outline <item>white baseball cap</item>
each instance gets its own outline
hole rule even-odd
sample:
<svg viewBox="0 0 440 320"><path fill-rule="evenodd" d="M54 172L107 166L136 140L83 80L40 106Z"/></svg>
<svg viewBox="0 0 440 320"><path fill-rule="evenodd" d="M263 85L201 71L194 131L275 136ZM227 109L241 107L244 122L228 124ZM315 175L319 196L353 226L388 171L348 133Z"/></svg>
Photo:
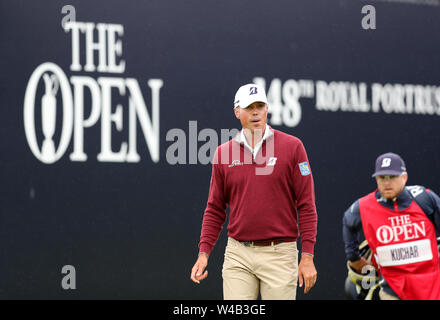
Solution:
<svg viewBox="0 0 440 320"><path fill-rule="evenodd" d="M242 108L246 108L251 104L255 102L263 102L268 104L266 95L265 91L263 87L259 85L251 83L252 84L247 84L240 87L235 94L234 107L240 106Z"/></svg>

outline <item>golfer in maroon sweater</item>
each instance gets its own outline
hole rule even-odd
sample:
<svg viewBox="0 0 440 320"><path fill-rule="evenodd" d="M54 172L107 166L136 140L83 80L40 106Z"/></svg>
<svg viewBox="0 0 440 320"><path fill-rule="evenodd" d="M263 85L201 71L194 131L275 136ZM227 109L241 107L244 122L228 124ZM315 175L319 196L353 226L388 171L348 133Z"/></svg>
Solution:
<svg viewBox="0 0 440 320"><path fill-rule="evenodd" d="M235 96L234 109L236 118L240 120L243 129L233 139L218 147L214 156L208 202L203 218L198 258L191 272L191 280L198 284L209 275L206 269L209 256L218 238L226 218L226 207L230 207L228 231L228 240L222 274L223 278L223 291L225 299L257 299L259 292L262 299L296 299L297 281L306 293L315 285L317 274L313 261L314 248L317 230L317 216L315 202L313 178L305 149L302 143L298 138L273 129L267 125L268 104L264 88L255 84L248 84L239 88ZM298 253L296 241L301 234L302 255L298 267Z"/></svg>

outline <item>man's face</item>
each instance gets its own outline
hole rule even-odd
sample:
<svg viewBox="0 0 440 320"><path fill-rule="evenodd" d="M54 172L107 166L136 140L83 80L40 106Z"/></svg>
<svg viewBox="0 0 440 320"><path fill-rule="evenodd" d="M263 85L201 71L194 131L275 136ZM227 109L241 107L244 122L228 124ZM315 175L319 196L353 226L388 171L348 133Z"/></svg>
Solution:
<svg viewBox="0 0 440 320"><path fill-rule="evenodd" d="M384 198L389 199L393 199L399 195L403 190L406 184L409 175L405 174L398 176L387 175L381 176L376 176L376 178L378 189Z"/></svg>
<svg viewBox="0 0 440 320"><path fill-rule="evenodd" d="M255 130L264 130L267 120L268 107L265 103L261 102L254 102L246 108L235 107L234 111L236 118L240 120L241 124L244 129L249 129L253 134Z"/></svg>

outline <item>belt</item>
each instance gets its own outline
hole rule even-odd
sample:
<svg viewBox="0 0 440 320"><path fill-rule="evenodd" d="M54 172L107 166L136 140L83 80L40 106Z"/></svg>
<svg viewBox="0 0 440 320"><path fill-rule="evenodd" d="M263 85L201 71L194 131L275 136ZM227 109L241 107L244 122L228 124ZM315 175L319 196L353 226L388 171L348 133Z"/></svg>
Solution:
<svg viewBox="0 0 440 320"><path fill-rule="evenodd" d="M259 241L248 241L240 242L245 246L269 246L276 245L286 241L280 240L263 240Z"/></svg>

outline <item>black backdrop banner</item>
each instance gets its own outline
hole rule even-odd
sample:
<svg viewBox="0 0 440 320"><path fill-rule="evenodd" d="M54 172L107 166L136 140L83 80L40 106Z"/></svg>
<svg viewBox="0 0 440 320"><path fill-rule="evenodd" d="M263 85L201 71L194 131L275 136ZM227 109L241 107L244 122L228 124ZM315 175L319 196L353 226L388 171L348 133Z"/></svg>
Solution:
<svg viewBox="0 0 440 320"><path fill-rule="evenodd" d="M1 108L0 209L0 299L222 299L221 271L227 234L225 227L210 257L208 278L197 286L190 281L190 271L197 257L201 223L208 195L213 149L241 128L232 111L235 91L241 85L252 81L266 87L270 104L269 126L299 137L306 147L314 177L318 215L318 234L315 254L318 282L308 295L298 289L298 299L344 299L345 258L341 232L342 215L352 202L375 188L371 175L376 157L388 151L399 153L406 161L410 184L420 184L439 192L440 150L438 130L440 113L440 4L435 1L336 1L318 0L296 1L170 1L10 1L0 2L0 100Z"/></svg>

